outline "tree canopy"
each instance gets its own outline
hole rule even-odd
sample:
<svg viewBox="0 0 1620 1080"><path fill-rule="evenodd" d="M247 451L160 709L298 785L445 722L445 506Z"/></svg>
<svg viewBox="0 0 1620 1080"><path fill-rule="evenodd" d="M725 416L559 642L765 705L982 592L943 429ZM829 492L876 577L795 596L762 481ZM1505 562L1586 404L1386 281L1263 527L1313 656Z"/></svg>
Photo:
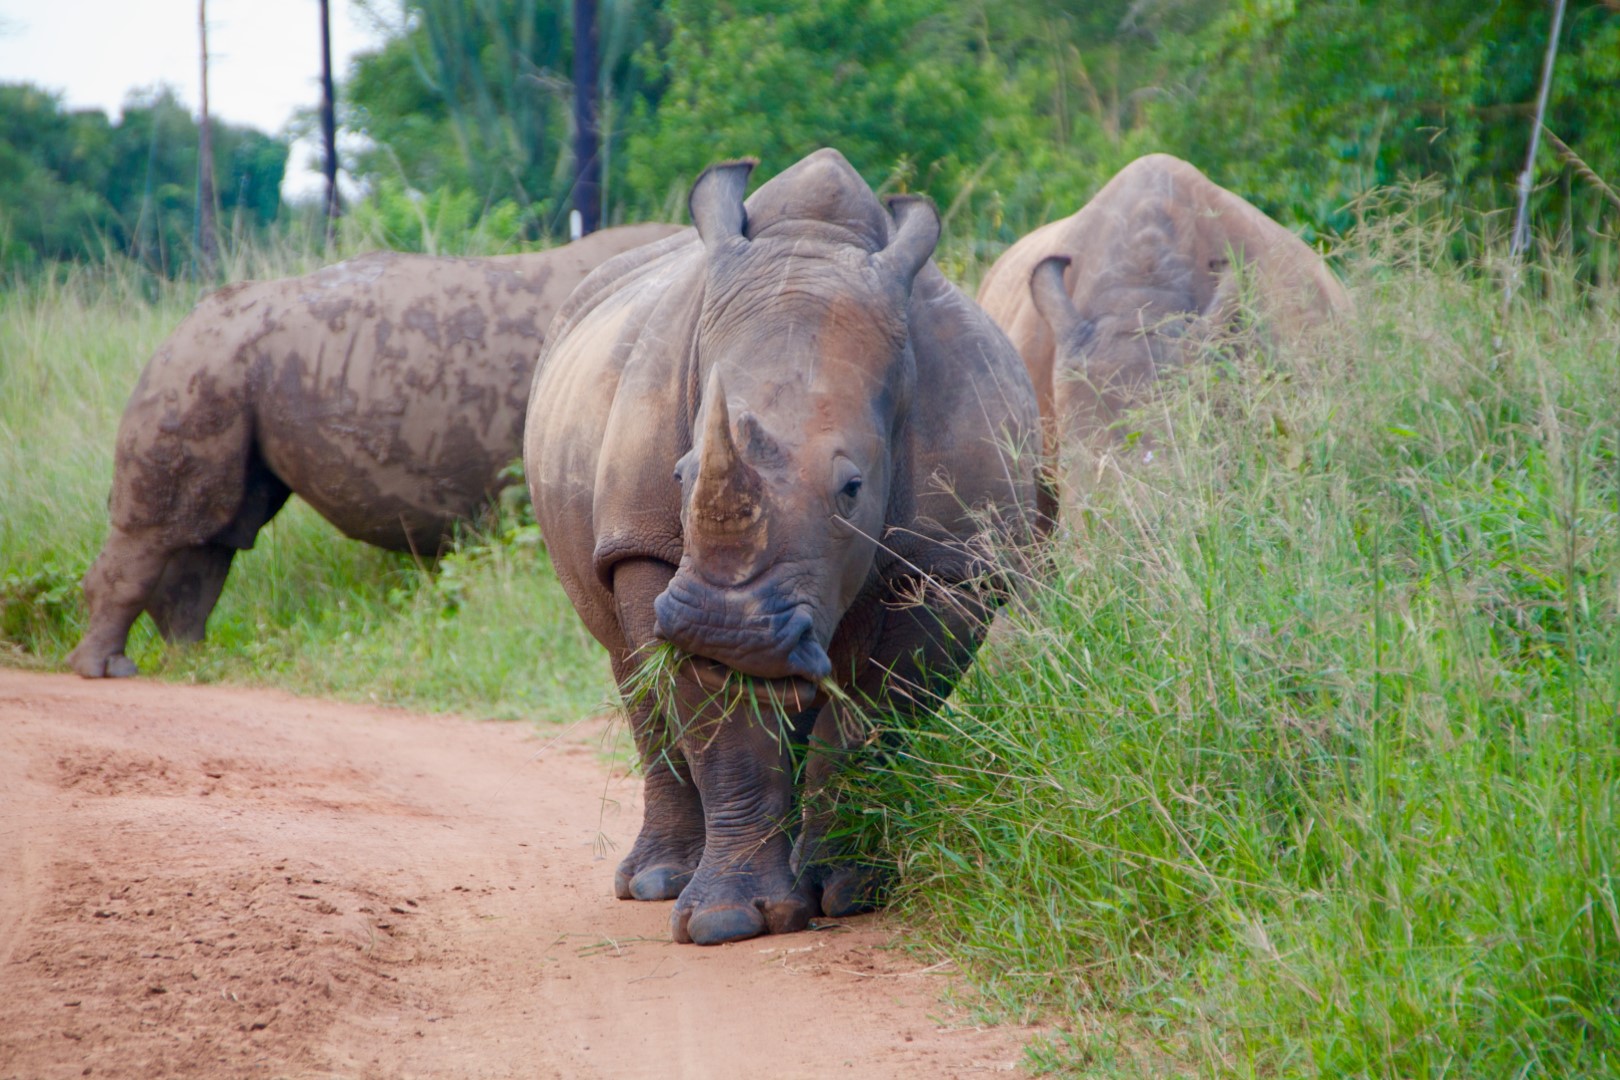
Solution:
<svg viewBox="0 0 1620 1080"><path fill-rule="evenodd" d="M1120 166L1150 150L1175 153L1312 239L1345 231L1365 193L1404 179L1438 177L1452 208L1486 215L1509 206L1526 151L1551 17L1550 0L1130 0L1024 0L1016 4L961 0L599 0L599 76L604 222L680 217L689 182L712 161L756 155L761 180L820 145L838 146L875 187L929 193L947 214L952 234L995 249L1045 221L1073 212ZM370 192L363 209L388 244L444 248L443 229L503 245L565 233L572 178L572 6L567 0L364 0L386 35L381 47L354 60L339 91L343 125L367 137L348 165ZM0 86L0 266L124 251L172 271L188 261L195 220L196 122L165 90L133 97L120 118L65 110L56 96L26 85ZM1579 253L1614 233L1620 186L1620 0L1571 0L1563 26L1533 213ZM214 141L222 219L249 234L277 221L285 143L255 131L216 124Z"/></svg>
<svg viewBox="0 0 1620 1080"><path fill-rule="evenodd" d="M198 145L198 121L167 88L133 94L116 121L99 110L65 110L60 96L26 84L0 84L0 267L28 267L55 260L97 258L111 251L128 255L170 274L190 266L195 240ZM288 152L286 143L252 128L212 122L214 164L221 222L245 234L261 234L279 217L281 184Z"/></svg>
<svg viewBox="0 0 1620 1080"><path fill-rule="evenodd" d="M1551 13L1545 0L1439 0L1419 5L1373 0L1031 0L1016 5L973 0L617 0L603 4L603 64L608 220L680 214L686 185L711 160L760 156L765 177L819 145L837 145L874 185L922 191L975 222L974 235L998 243L1075 208L1124 162L1153 149L1181 155L1290 225L1321 234L1345 229L1358 196L1402 178L1438 176L1459 206L1489 211L1507 205L1524 156ZM568 199L569 4L561 0L397 0L397 33L379 53L358 60L346 88L350 120L375 140L361 171L428 191L449 183L491 205L510 200L523 208L532 229L556 231ZM1599 177L1620 178L1620 2L1572 0L1564 28L1548 125ZM1564 158L1543 159L1538 214L1584 236L1601 227L1614 206Z"/></svg>

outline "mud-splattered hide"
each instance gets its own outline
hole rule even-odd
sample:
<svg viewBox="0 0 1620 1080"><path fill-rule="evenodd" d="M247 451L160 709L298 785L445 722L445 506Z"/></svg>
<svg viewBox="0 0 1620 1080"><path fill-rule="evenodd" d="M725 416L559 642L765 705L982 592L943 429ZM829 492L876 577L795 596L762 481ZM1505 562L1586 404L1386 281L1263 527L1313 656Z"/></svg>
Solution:
<svg viewBox="0 0 1620 1080"><path fill-rule="evenodd" d="M982 541L992 519L1016 542L1033 535L1037 413L1029 378L1004 335L929 262L940 225L931 203L903 197L886 209L840 154L822 149L743 198L749 164L716 165L695 183L690 202L697 235L666 240L586 282L556 320L531 396L524 454L538 519L559 577L592 633L607 647L627 698L646 773L647 809L641 837L619 867L614 888L623 899L679 899L671 923L676 940L709 943L800 928L816 910L842 915L866 901L854 875L823 863L821 819L811 810L828 766L806 765L805 820L795 842L787 820L796 803L790 741L842 746L851 721L821 691L827 680L888 710L931 708L971 660L994 602L978 576L987 568ZM655 700L631 694L639 664L663 641L679 648L673 691ZM768 708L726 711L714 693L728 678L756 703L787 703L789 716L778 730ZM916 603L926 579L934 602Z"/></svg>
<svg viewBox="0 0 1620 1080"><path fill-rule="evenodd" d="M1019 349L1038 392L1049 455L1102 440L1122 411L1140 402L1155 376L1187 359L1188 345L1228 329L1248 299L1263 331L1276 343L1290 343L1326 320L1350 312L1350 298L1319 256L1300 240L1243 199L1213 183L1192 165L1168 155L1155 153L1128 164L1078 213L1039 228L1010 247L985 276L977 298Z"/></svg>
<svg viewBox="0 0 1620 1080"><path fill-rule="evenodd" d="M236 550L245 549L291 493L299 495L348 536L379 546L434 555L457 523L474 517L509 478L502 474L521 453L521 433L532 376L548 323L578 283L610 257L678 231L673 225L643 225L602 231L566 247L507 257L447 258L384 252L365 255L298 278L230 285L204 298L147 363L126 407L116 441L108 541L84 581L91 625L69 662L84 676L134 673L123 651L132 620L146 609L169 641L199 640Z"/></svg>

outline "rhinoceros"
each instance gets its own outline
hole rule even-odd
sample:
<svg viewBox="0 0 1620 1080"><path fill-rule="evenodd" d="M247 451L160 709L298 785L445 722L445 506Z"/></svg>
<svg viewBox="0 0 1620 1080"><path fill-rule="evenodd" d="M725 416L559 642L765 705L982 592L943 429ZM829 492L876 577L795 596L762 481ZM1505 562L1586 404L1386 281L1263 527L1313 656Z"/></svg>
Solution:
<svg viewBox="0 0 1620 1080"><path fill-rule="evenodd" d="M872 902L873 873L826 842L825 785L861 728L852 701L892 714L934 707L971 661L997 599L987 537L1000 532L1016 545L1032 538L1039 429L1033 386L1005 335L930 262L941 224L927 199L899 196L885 208L840 153L820 149L743 198L752 161L713 165L693 184L688 203L697 232L653 244L593 274L560 312L536 373L525 437L525 462L537 518L561 582L590 631L608 650L645 772L645 816L638 838L615 872L615 893L626 900L676 899L670 922L675 941L709 944L803 928L814 914L845 915ZM648 657L664 657L662 692L636 693ZM794 826L796 752L808 744L800 825Z"/></svg>
<svg viewBox="0 0 1620 1080"><path fill-rule="evenodd" d="M1317 253L1244 199L1218 186L1191 164L1166 154L1152 154L1125 166L1077 213L1041 227L1013 244L994 264L981 283L977 300L1008 334L1025 361L1038 394L1049 456L1101 437L1124 409L1138 403L1157 373L1184 360L1184 345L1225 327L1238 312L1246 282L1273 340L1285 341L1351 308L1350 298Z"/></svg>
<svg viewBox="0 0 1620 1080"><path fill-rule="evenodd" d="M519 457L527 394L548 323L574 287L599 263L676 231L676 226L649 224L605 230L563 247L521 255L474 259L375 252L296 278L229 285L204 298L149 360L126 406L117 434L108 539L83 580L90 622L68 663L84 677L131 676L137 669L124 653L130 627L144 609L167 641L200 641L236 551L244 549L294 492L351 538L387 548L435 554L458 521L472 518L505 482L501 472Z"/></svg>

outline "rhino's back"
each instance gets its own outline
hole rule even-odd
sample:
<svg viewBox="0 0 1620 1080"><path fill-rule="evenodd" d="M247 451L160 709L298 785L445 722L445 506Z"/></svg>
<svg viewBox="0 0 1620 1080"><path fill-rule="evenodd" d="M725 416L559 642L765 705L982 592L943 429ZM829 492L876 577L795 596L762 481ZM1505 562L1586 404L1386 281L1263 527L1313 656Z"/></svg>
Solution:
<svg viewBox="0 0 1620 1080"><path fill-rule="evenodd" d="M586 273L609 255L671 231L671 225L606 230L568 247L509 257L457 258L382 252L364 255L298 278L231 285L204 298L151 359L128 405L119 435L120 460L205 458L244 453L243 427L272 471L347 535L384 547L423 550L439 547L454 521L471 517L503 482L501 471L518 456L530 380L550 319ZM148 494L125 500L135 517L176 501Z"/></svg>

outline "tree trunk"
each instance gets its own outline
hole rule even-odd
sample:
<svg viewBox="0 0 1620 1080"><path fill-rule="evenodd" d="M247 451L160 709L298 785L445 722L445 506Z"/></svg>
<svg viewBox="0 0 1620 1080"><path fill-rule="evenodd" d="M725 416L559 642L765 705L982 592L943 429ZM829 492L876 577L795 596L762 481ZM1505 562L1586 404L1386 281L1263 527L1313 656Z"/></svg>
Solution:
<svg viewBox="0 0 1620 1080"><path fill-rule="evenodd" d="M573 65L575 136L574 140L575 180L573 191L573 207L580 214L581 236L599 229L601 214L601 159L599 154L597 104L597 0L573 0Z"/></svg>
<svg viewBox="0 0 1620 1080"><path fill-rule="evenodd" d="M341 206L337 184L337 155L335 139L335 112L331 57L329 0L320 0L322 72L321 120L323 144L323 168L327 186L325 203L326 243L329 248L334 238L336 219L341 215Z"/></svg>
<svg viewBox="0 0 1620 1080"><path fill-rule="evenodd" d="M200 68L201 75L197 197L198 247L201 273L209 279L214 275L217 264L217 244L215 183L208 97L208 61L206 0L199 0Z"/></svg>

